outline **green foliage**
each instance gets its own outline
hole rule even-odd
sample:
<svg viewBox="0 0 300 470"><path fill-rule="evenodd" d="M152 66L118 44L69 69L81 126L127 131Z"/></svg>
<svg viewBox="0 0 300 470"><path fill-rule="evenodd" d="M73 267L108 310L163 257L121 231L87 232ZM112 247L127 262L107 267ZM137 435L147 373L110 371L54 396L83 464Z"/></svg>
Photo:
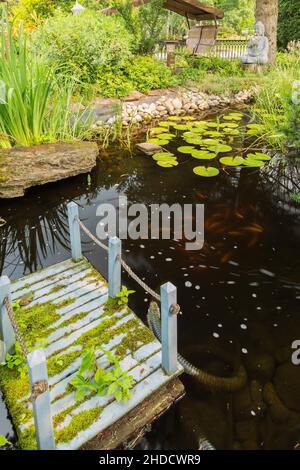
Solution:
<svg viewBox="0 0 300 470"><path fill-rule="evenodd" d="M73 84L58 85L54 78L54 69L44 62L41 58L28 53L26 36L22 28L16 38L13 37L11 27L2 21L0 61L1 93L0 116L0 147L10 147L16 145L28 146L45 142L60 140L68 140L81 135L89 128L88 118L84 124L79 115L71 122L72 115L70 107L73 90Z"/></svg>
<svg viewBox="0 0 300 470"><path fill-rule="evenodd" d="M0 434L0 447L3 447L7 445L11 445L11 443L5 438L6 437Z"/></svg>
<svg viewBox="0 0 300 470"><path fill-rule="evenodd" d="M111 5L115 7L118 11L117 15L121 16L128 31L132 34L135 39L135 51L138 53L147 53L152 52L159 39L161 39L168 12L163 7L163 0L152 0L148 5L143 5L138 8L134 7L132 0L111 0Z"/></svg>
<svg viewBox="0 0 300 470"><path fill-rule="evenodd" d="M104 96L111 97L119 97L126 96L130 91L135 90L145 93L152 89L165 88L175 84L176 80L172 74L172 71L162 62L151 56L134 56L131 60L127 60L121 68L107 66L98 68L97 83L96 87L98 92Z"/></svg>
<svg viewBox="0 0 300 470"><path fill-rule="evenodd" d="M232 60L224 59L217 57L197 57L189 54L186 58L190 68L197 70L203 76L209 73L216 74L223 77L232 76L244 76L245 72L240 65L240 61L236 60Z"/></svg>
<svg viewBox="0 0 300 470"><path fill-rule="evenodd" d="M118 293L117 292L116 296L118 300L118 305L121 305L128 304L128 296L136 292L133 290L128 290L126 286L122 286L122 290Z"/></svg>
<svg viewBox="0 0 300 470"><path fill-rule="evenodd" d="M296 40L300 40L300 0L279 0L279 10L278 33L278 44L281 49L285 49L290 41Z"/></svg>
<svg viewBox="0 0 300 470"><path fill-rule="evenodd" d="M24 376L26 372L24 367L25 365L25 359L20 347L19 343L16 343L16 350L15 354L12 355L8 353L6 355L6 362L2 363L0 363L0 366L5 367L9 368L8 369L17 371L22 377Z"/></svg>
<svg viewBox="0 0 300 470"><path fill-rule="evenodd" d="M287 142L291 147L300 148L300 106L294 96L297 92L297 84L300 79L300 58L286 54L280 60L278 64L263 80L260 85L256 99L254 111L259 117L264 130L262 138L266 140L273 146L285 152Z"/></svg>
<svg viewBox="0 0 300 470"><path fill-rule="evenodd" d="M133 385L133 378L121 369L118 357L114 355L109 351L102 349L103 352L112 366L110 369L102 369L97 367L95 353L93 349L89 349L84 355L82 361L78 374L69 382L76 390L75 399L79 401L84 399L87 393L94 392L100 396L109 395L107 396L113 395L119 403L122 399L125 403L130 397L130 390Z"/></svg>
<svg viewBox="0 0 300 470"><path fill-rule="evenodd" d="M223 10L225 14L224 18L221 22L221 35L223 31L225 36L231 36L236 33L241 34L243 30L252 30L255 20L255 4L256 0L206 0L205 4L206 3L212 4L214 6Z"/></svg>
<svg viewBox="0 0 300 470"><path fill-rule="evenodd" d="M126 30L120 19L116 17L109 17L99 14L96 15L89 11L86 11L77 16L57 14L48 20L33 33L33 42L32 47L34 53L42 55L48 64L53 65L65 76L74 78L78 81L94 84L99 74L99 68L108 66L115 67L121 67L128 58L131 57L132 37Z"/></svg>
<svg viewBox="0 0 300 470"><path fill-rule="evenodd" d="M40 20L43 20L54 15L58 11L66 13L70 13L71 9L74 5L74 0L19 0L16 5L12 6L12 15L14 15L17 20L23 20L27 24L39 24ZM80 4L87 8L91 10L101 9L101 4L96 0L80 0Z"/></svg>

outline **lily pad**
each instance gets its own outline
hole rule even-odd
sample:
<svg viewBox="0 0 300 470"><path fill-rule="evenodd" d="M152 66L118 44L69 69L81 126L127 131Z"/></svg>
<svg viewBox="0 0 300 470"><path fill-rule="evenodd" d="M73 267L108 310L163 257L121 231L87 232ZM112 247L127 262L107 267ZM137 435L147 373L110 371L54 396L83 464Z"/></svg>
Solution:
<svg viewBox="0 0 300 470"><path fill-rule="evenodd" d="M213 167L198 166L193 168L193 172L197 175L205 177L213 177L218 175L219 174L219 170L217 168Z"/></svg>
<svg viewBox="0 0 300 470"><path fill-rule="evenodd" d="M157 165L158 165L164 168L171 168L178 165L178 163L175 159L174 161L157 161Z"/></svg>
<svg viewBox="0 0 300 470"><path fill-rule="evenodd" d="M207 122L207 126L211 128L217 128L219 125L219 123L215 122Z"/></svg>
<svg viewBox="0 0 300 470"><path fill-rule="evenodd" d="M176 116L171 116L167 119L170 121L181 121L182 119L182 117Z"/></svg>
<svg viewBox="0 0 300 470"><path fill-rule="evenodd" d="M264 166L264 162L260 160L250 159L252 158L247 158L245 159L244 160L244 165L248 166L249 167L262 167Z"/></svg>
<svg viewBox="0 0 300 470"><path fill-rule="evenodd" d="M220 143L220 141L215 139L203 139L202 142L204 145L219 145Z"/></svg>
<svg viewBox="0 0 300 470"><path fill-rule="evenodd" d="M195 117L191 116L185 116L181 117L182 120L187 121L195 121L196 119Z"/></svg>
<svg viewBox="0 0 300 470"><path fill-rule="evenodd" d="M151 129L150 130L150 131L156 134L164 133L166 132L166 128L160 127L155 127Z"/></svg>
<svg viewBox="0 0 300 470"><path fill-rule="evenodd" d="M179 130L186 130L190 129L190 126L186 124L174 124L173 127L174 129Z"/></svg>
<svg viewBox="0 0 300 470"><path fill-rule="evenodd" d="M176 156L175 158L174 154L167 152L158 152L152 156L153 159L157 161L161 160L165 160L176 159Z"/></svg>
<svg viewBox="0 0 300 470"><path fill-rule="evenodd" d="M214 145L209 147L209 151L210 150L218 154L219 153L226 153L232 151L232 147L228 145L224 144L219 144L214 146Z"/></svg>
<svg viewBox="0 0 300 470"><path fill-rule="evenodd" d="M194 150L191 152L191 156L194 158L199 159L203 159L208 160L212 159L216 157L216 154L214 153L209 152L205 150Z"/></svg>
<svg viewBox="0 0 300 470"><path fill-rule="evenodd" d="M192 151L196 149L191 145L189 146L181 146L177 148L177 151L181 153L187 154L191 154Z"/></svg>
<svg viewBox="0 0 300 470"><path fill-rule="evenodd" d="M160 146L167 145L169 142L170 141L165 139L165 140L157 138L150 138L152 139L148 139L148 143L149 142L156 144Z"/></svg>
<svg viewBox="0 0 300 470"><path fill-rule="evenodd" d="M159 139L166 140L173 139L171 138L175 137L175 135L171 133L163 133L159 135Z"/></svg>
<svg viewBox="0 0 300 470"><path fill-rule="evenodd" d="M168 128L171 124L170 122L166 121L162 121L157 124L160 124L158 125L162 127L166 127Z"/></svg>
<svg viewBox="0 0 300 470"><path fill-rule="evenodd" d="M244 163L244 159L241 157L237 156L235 157L224 157L220 158L220 162L225 165L228 166L239 166L243 164Z"/></svg>
<svg viewBox="0 0 300 470"><path fill-rule="evenodd" d="M225 128L225 127L228 128L235 129L233 128L237 128L240 126L236 123L229 122L227 123L223 123L221 126Z"/></svg>
<svg viewBox="0 0 300 470"><path fill-rule="evenodd" d="M258 152L254 153L251 153L247 155L247 158L254 159L254 160L267 161L271 160L271 157L269 155Z"/></svg>

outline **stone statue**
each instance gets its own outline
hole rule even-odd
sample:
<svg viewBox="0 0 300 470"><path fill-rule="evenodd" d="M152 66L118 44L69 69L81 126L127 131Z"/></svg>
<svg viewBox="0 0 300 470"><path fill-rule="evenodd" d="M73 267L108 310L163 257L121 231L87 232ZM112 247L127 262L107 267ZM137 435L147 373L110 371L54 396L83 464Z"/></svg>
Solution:
<svg viewBox="0 0 300 470"><path fill-rule="evenodd" d="M254 35L250 39L247 48L247 54L241 58L243 64L267 64L268 62L269 45L269 41L265 34L265 28L262 22L258 21L255 25L254 31Z"/></svg>

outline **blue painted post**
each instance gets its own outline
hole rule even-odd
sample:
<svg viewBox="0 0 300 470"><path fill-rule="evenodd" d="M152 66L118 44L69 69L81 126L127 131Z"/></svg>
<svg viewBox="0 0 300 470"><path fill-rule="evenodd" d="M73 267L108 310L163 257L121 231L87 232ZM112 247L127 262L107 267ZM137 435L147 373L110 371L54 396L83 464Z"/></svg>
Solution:
<svg viewBox="0 0 300 470"><path fill-rule="evenodd" d="M78 210L78 206L75 202L71 202L67 204L68 212L68 216L69 226L70 238L72 254L72 259L75 261L79 261L82 257L81 242L80 227L76 219L79 215Z"/></svg>
<svg viewBox="0 0 300 470"><path fill-rule="evenodd" d="M55 448L53 425L51 413L50 396L48 388L47 390L32 399L33 407L34 420L38 450L54 450ZM27 358L31 390L33 390L35 384L39 382L48 382L46 355L43 349L39 349L30 353Z"/></svg>
<svg viewBox="0 0 300 470"><path fill-rule="evenodd" d="M121 291L121 264L120 260L117 256L121 256L121 240L116 237L111 237L109 240L109 245L108 268L108 277L109 297L115 298L117 293Z"/></svg>
<svg viewBox="0 0 300 470"><path fill-rule="evenodd" d="M176 372L178 367L177 362L177 315L170 312L170 309L173 304L177 304L177 289L172 283L168 282L161 286L160 292L161 298L161 317L162 351L162 368L170 375Z"/></svg>
<svg viewBox="0 0 300 470"><path fill-rule="evenodd" d="M9 278L5 275L0 277L0 338L1 342L0 357L0 362L5 362L6 355L7 353L11 354L15 354L15 336L14 331L9 318L6 307L3 303L6 296L11 304L11 284Z"/></svg>

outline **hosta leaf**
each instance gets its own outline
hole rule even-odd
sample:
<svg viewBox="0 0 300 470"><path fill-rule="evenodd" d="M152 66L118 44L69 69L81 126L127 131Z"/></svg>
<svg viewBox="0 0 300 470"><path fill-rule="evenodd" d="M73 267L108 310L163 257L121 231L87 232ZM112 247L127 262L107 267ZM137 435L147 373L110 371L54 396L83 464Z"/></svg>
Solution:
<svg viewBox="0 0 300 470"><path fill-rule="evenodd" d="M213 177L218 175L219 174L219 170L217 168L213 167L198 166L193 169L193 172L197 175L205 177Z"/></svg>

